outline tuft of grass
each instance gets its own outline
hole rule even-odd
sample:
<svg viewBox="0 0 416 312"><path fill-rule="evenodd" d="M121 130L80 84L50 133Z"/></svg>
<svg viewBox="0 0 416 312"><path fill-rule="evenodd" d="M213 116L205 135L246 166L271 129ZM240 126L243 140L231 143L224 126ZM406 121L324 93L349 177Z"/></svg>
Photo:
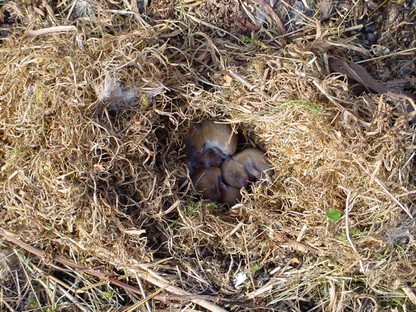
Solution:
<svg viewBox="0 0 416 312"><path fill-rule="evenodd" d="M267 49L268 48L264 43L259 40L253 39L247 36L243 35L242 34L239 38L240 42L247 44L254 45L259 47L263 49Z"/></svg>
<svg viewBox="0 0 416 312"><path fill-rule="evenodd" d="M359 238L366 234L362 231L356 228L350 228L349 231L349 235L354 238ZM343 241L347 240L347 235L345 230L343 229L341 234L338 235L334 238L339 241Z"/></svg>
<svg viewBox="0 0 416 312"><path fill-rule="evenodd" d="M286 101L278 105L279 108L285 108L293 106L297 106L301 108L309 110L317 114L321 114L322 110L321 106L319 103L315 103L305 100L289 100L291 101Z"/></svg>

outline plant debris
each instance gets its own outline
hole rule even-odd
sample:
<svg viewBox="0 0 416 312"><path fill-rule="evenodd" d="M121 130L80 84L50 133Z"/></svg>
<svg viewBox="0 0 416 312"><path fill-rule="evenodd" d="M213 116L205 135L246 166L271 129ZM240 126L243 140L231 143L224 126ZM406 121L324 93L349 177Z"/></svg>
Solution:
<svg viewBox="0 0 416 312"><path fill-rule="evenodd" d="M393 109L398 101L408 106L408 97L389 93L353 93L344 71L329 72L328 59L332 57L365 67L365 72L381 84L399 79L405 92L415 93L413 62L416 32L410 29L415 19L414 1L384 2L334 2L331 9L317 3L301 1L306 11L296 11L295 1L282 1L264 8L265 1L146 1L136 6L127 1L64 1L22 3L12 0L1 6L0 89L0 272L1 310L17 311L42 310L72 311L137 310L168 310L247 311L269 309L285 311L382 310L415 310L414 272L416 268L415 219L415 125L408 122L415 113ZM209 201L196 201L185 161L185 139L195 123L208 119L220 120L239 131L239 143L265 150L274 173L265 186L255 184L241 191L241 202L230 210ZM374 25L374 37L361 36L370 23ZM255 24L259 8L268 22L261 25ZM392 12L396 17L381 23ZM287 33L278 25L277 16Z"/></svg>

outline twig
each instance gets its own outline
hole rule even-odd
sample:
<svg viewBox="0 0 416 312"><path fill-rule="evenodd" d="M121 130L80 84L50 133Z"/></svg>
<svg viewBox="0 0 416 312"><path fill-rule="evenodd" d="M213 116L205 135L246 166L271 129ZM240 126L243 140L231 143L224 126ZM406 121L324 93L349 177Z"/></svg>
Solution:
<svg viewBox="0 0 416 312"><path fill-rule="evenodd" d="M128 312L137 311L138 308L145 303L148 311L151 312L151 309L149 303L148 305L148 301L155 297L161 292L165 289L164 288L160 288L152 294L145 297L141 300L137 302L128 308L122 311L124 312Z"/></svg>
<svg viewBox="0 0 416 312"><path fill-rule="evenodd" d="M62 32L77 31L77 28L74 26L56 26L54 27L44 28L36 30L32 30L28 31L24 34L24 37L34 38L35 37L47 34L54 33Z"/></svg>
<svg viewBox="0 0 416 312"><path fill-rule="evenodd" d="M152 310L148 301L149 300L163 290L165 289L161 288L156 291L156 292L151 295L147 296L140 278L139 276L136 276L137 281L140 289L142 293L143 298L145 298L142 300L146 300L145 303L146 307L149 312L153 311Z"/></svg>
<svg viewBox="0 0 416 312"><path fill-rule="evenodd" d="M358 64L359 64L363 63L380 59L388 58L392 56L400 55L405 54L409 52L412 52L408 54L412 54L416 49L416 48L409 48L411 49L407 49L399 51L398 51L383 55L366 59L359 61L355 62Z"/></svg>
<svg viewBox="0 0 416 312"><path fill-rule="evenodd" d="M249 91L252 91L256 89L256 87L244 79L239 75L232 70L230 69L229 68L228 72L230 75L231 76L239 82L249 89Z"/></svg>
<svg viewBox="0 0 416 312"><path fill-rule="evenodd" d="M264 97L268 100L270 100L270 97L263 91L259 88L251 84L246 80L239 75L237 73L230 69L228 69L227 72L228 74L242 84L250 90L248 91L254 91L260 95Z"/></svg>
<svg viewBox="0 0 416 312"><path fill-rule="evenodd" d="M346 200L345 215L345 226L346 236L349 243L354 252L359 256L359 254L352 241L349 232L349 214L350 208L352 208L355 201L355 197L351 200L350 201L351 191L348 191ZM366 272L363 261L360 258L359 262L360 266L360 270L362 273L366 273Z"/></svg>

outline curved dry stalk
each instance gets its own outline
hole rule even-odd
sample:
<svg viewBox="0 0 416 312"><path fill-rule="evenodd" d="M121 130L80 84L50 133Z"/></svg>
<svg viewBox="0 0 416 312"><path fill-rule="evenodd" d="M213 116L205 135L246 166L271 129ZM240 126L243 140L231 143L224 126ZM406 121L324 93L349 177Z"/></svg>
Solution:
<svg viewBox="0 0 416 312"><path fill-rule="evenodd" d="M226 310L213 303L201 298L197 295L194 295L177 287L167 285L165 282L150 276L144 272L143 273L139 273L141 277L150 283L163 288L167 291L173 293L173 295L159 295L155 294L151 296L156 299L164 301L177 300L189 300L213 312L225 312ZM94 276L104 281L107 281L112 284L138 295L142 295L141 290L120 281L103 273L100 271L77 264L61 256L55 256L53 260L74 270ZM25 243L21 240L15 237L12 233L0 228L0 234L7 240L35 255L47 265L50 261L47 256L46 253ZM220 298L211 298L208 299L218 300ZM56 265L52 267L59 269ZM207 295L202 297L207 298Z"/></svg>

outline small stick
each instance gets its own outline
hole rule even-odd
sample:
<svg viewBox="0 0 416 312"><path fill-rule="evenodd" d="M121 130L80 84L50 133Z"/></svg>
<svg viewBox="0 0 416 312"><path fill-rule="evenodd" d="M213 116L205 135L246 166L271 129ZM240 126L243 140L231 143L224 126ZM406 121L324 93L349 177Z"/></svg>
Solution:
<svg viewBox="0 0 416 312"><path fill-rule="evenodd" d="M256 88L256 87L248 82L232 70L230 69L229 68L228 72L230 75L231 76L245 86L251 91L255 90Z"/></svg>
<svg viewBox="0 0 416 312"><path fill-rule="evenodd" d="M270 100L270 97L263 91L259 88L251 84L231 69L228 69L227 71L229 75L235 79L249 89L249 91L254 91L262 96L267 98L267 100Z"/></svg>
<svg viewBox="0 0 416 312"><path fill-rule="evenodd" d="M345 215L345 230L347 239L354 252L358 255L360 255L355 247L354 243L353 243L349 233L349 212L351 207L352 207L355 200L355 198L351 200L353 201L350 204L350 197L351 193L352 192L348 191L346 200ZM359 262L360 266L360 270L362 273L366 273L366 272L363 261L360 258Z"/></svg>
<svg viewBox="0 0 416 312"><path fill-rule="evenodd" d="M77 31L77 28L74 26L56 26L54 27L44 28L36 30L32 30L28 31L24 34L24 37L32 38L43 35L52 33L65 32L73 31Z"/></svg>

